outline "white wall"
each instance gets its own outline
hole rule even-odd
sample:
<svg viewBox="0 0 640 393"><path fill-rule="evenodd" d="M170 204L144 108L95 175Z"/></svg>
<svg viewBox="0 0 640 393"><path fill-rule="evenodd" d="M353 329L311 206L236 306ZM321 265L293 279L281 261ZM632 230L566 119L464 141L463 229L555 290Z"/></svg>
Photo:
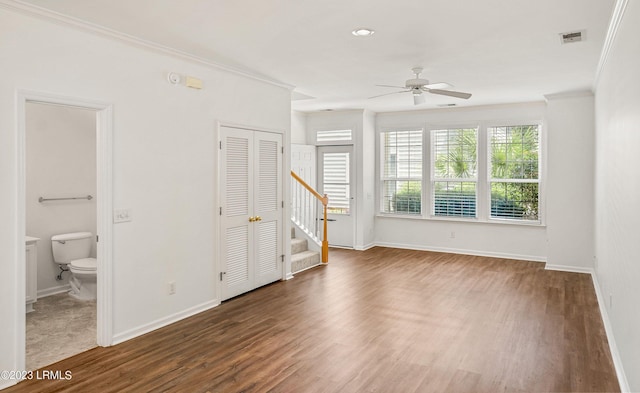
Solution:
<svg viewBox="0 0 640 393"><path fill-rule="evenodd" d="M594 196L594 153L595 133L594 98L591 92L582 93L551 95L547 96L547 124L550 131L547 138L546 185L546 200L548 248L547 260L548 266L570 270L585 271L593 268L594 252L593 244Z"/></svg>
<svg viewBox="0 0 640 393"><path fill-rule="evenodd" d="M375 119L376 113L366 110L363 112L363 121L361 139L361 159L358 163L361 174L362 182L362 193L358 195L361 209L359 213L360 229L357 233L356 244L359 245L359 249L365 249L373 246L375 239L375 210L376 206L375 187L376 183L375 172L375 150L376 136Z"/></svg>
<svg viewBox="0 0 640 393"><path fill-rule="evenodd" d="M547 232L544 226L467 222L447 220L434 220L377 216L375 222L376 244L388 246L511 258L539 261L546 261ZM382 113L377 114L377 130L396 127L423 127L427 125L466 124L487 121L543 121L545 113L545 103L529 103L525 104L502 105L460 108L453 108L406 112ZM375 210L379 211L379 191L376 195ZM547 129L543 132L551 133L555 130ZM451 238L451 232L455 232L455 238Z"/></svg>
<svg viewBox="0 0 640 393"><path fill-rule="evenodd" d="M15 317L20 302L24 308L24 293L16 297L17 279L16 262L24 251L16 247L25 233L16 233L16 207L17 171L16 92L21 89L112 103L114 108L113 197L115 208L132 208L133 221L113 226L114 300L113 330L116 338L126 338L146 326L168 319L185 311L217 303L215 262L218 255L214 245L217 216L216 162L217 120L284 131L288 142L291 118L290 91L285 87L263 82L175 56L129 44L58 22L52 22L2 8L0 12L0 53L3 73L8 76L0 80L0 189L7 191L0 193L0 251L3 273L0 277L0 308L2 315L0 326L0 370L21 369L13 362L24 348L15 347L17 331L23 328ZM169 84L165 78L169 70L203 79L204 90L196 90ZM167 283L175 280L177 293L168 296ZM286 156L285 168L290 164Z"/></svg>
<svg viewBox="0 0 640 393"><path fill-rule="evenodd" d="M596 275L604 298L609 319L627 379L630 391L640 391L640 314L637 309L640 296L640 210L638 206L640 199L640 177L637 172L640 165L640 96L638 92L640 85L640 47L638 39L640 35L640 2L629 1L596 89L596 122L595 235Z"/></svg>
<svg viewBox="0 0 640 393"><path fill-rule="evenodd" d="M357 217L356 250L376 244L390 246L513 258L548 262L552 267L586 271L593 267L593 251L591 247L593 235L593 152L594 136L593 97L589 94L550 95L547 103L532 103L420 111L380 113L376 115L367 111L343 111L312 113L306 114L306 140L314 141L317 130L348 127L355 130L356 159L358 163L357 182L358 213ZM377 216L376 168L375 145L377 141L377 131L388 127L417 126L494 121L545 121L545 128L543 134L543 198L541 205L544 225L536 226L388 217ZM575 208L583 212L577 218ZM455 231L455 238L451 238L450 233Z"/></svg>
<svg viewBox="0 0 640 393"><path fill-rule="evenodd" d="M64 290L69 281L70 273L63 273L63 281L57 281L56 276L60 273L59 265L53 261L50 237L57 234L86 231L96 234L96 115L94 111L70 107L28 103L26 107L26 202L26 235L40 238L38 245L38 261L37 265L38 281L37 287L39 296L44 296ZM95 198L91 200L83 200L39 202L38 197L51 198L87 196L91 195ZM95 257L95 243L91 254Z"/></svg>
<svg viewBox="0 0 640 393"><path fill-rule="evenodd" d="M291 113L291 143L303 145L307 144L306 139L306 121L307 117L305 113L301 112L293 111Z"/></svg>

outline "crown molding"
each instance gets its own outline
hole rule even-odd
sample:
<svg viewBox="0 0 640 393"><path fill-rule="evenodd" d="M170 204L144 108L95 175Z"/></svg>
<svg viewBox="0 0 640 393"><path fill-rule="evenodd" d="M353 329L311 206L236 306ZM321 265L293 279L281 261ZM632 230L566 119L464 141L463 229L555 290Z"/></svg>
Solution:
<svg viewBox="0 0 640 393"><path fill-rule="evenodd" d="M548 94L544 95L545 99L547 102L551 100L558 99L576 98L587 97L593 97L594 95L593 91L589 90L574 90L576 91L571 91L556 93Z"/></svg>
<svg viewBox="0 0 640 393"><path fill-rule="evenodd" d="M216 62L173 48L143 39L96 24L18 0L0 0L0 8L19 13L27 16L34 17L58 24L67 26L103 37L115 40L140 48L175 57L212 68L272 85L292 90L296 87L295 86L250 72Z"/></svg>
<svg viewBox="0 0 640 393"><path fill-rule="evenodd" d="M597 67L592 89L594 91L596 90L601 75L609 56L610 51L613 45L627 6L629 0L617 0L614 8L605 40Z"/></svg>

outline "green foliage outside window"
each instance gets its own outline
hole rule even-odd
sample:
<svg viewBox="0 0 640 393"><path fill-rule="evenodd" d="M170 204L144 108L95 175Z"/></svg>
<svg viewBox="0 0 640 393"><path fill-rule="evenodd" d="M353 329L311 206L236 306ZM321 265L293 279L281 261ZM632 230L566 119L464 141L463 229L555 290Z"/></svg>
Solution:
<svg viewBox="0 0 640 393"><path fill-rule="evenodd" d="M394 194L392 198L392 204L393 212L397 213L416 214L421 214L421 188L419 182L407 182L402 188L402 189Z"/></svg>
<svg viewBox="0 0 640 393"><path fill-rule="evenodd" d="M539 151L539 125L534 125L494 127L489 128L491 149L491 189L490 214L492 218L531 220L537 220L539 216L539 187L538 183L539 175L538 159ZM476 196L475 183L463 179L475 179L477 167L477 141L475 129L439 130L435 134L434 173L435 171L433 210L435 216L449 216L476 217ZM422 191L420 182L408 181L390 197L391 211L404 214L421 214Z"/></svg>
<svg viewBox="0 0 640 393"><path fill-rule="evenodd" d="M511 218L527 220L537 220L539 216L538 199L539 192L538 188L539 170L538 166L539 144L539 127L535 125L526 125L522 126L500 127L491 128L491 176L493 180L491 184L491 216L499 218Z"/></svg>

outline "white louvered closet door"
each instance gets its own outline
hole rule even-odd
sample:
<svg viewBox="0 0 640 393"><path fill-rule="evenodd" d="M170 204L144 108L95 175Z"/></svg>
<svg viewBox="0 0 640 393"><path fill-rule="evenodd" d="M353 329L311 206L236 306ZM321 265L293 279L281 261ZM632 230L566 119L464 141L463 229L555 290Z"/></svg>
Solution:
<svg viewBox="0 0 640 393"><path fill-rule="evenodd" d="M281 135L226 127L221 127L220 181L221 195L221 250L220 277L222 288L222 301L282 278L282 213L281 176L282 170Z"/></svg>
<svg viewBox="0 0 640 393"><path fill-rule="evenodd" d="M255 276L256 286L261 286L276 281L282 277L282 246L283 242L282 235L282 155L281 150L283 137L279 134L256 132L254 142L256 164L254 176L257 189L255 193L254 211L260 220L255 223L256 238L255 245L256 269Z"/></svg>

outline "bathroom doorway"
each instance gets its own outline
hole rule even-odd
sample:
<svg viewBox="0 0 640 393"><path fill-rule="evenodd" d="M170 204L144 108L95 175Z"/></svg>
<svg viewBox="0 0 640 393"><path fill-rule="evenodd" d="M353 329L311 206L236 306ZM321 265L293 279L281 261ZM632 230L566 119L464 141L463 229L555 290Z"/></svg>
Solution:
<svg viewBox="0 0 640 393"><path fill-rule="evenodd" d="M18 322L24 321L25 330L17 333L16 342L26 350L17 354L16 364L27 370L33 370L97 346L108 346L112 343L111 316L112 305L111 229L112 193L111 179L112 157L112 108L109 104L29 92L20 92L18 104L18 139L19 145L18 176L20 180L18 194L24 202L18 209L18 233L26 234L26 251L24 260L18 260L18 271L24 272L24 286L18 285L18 295L27 293L26 304L23 300L18 309ZM69 295L71 273L66 265L57 264L53 259L51 236L79 232L91 232L91 248L89 258L95 258L96 271L94 284L95 300L79 300ZM73 274L86 280L87 275Z"/></svg>
<svg viewBox="0 0 640 393"><path fill-rule="evenodd" d="M25 178L26 234L36 246L32 264L27 271L27 288L36 288L36 299L29 308L26 317L26 369L33 370L92 348L96 346L96 290L90 300L78 300L69 295L73 279L69 264L58 264L52 252L52 237L68 233L87 232L93 233L86 258L96 258L95 235L97 231L96 186L97 175L96 164L96 110L37 102L27 102L25 109L26 123L25 148Z"/></svg>

